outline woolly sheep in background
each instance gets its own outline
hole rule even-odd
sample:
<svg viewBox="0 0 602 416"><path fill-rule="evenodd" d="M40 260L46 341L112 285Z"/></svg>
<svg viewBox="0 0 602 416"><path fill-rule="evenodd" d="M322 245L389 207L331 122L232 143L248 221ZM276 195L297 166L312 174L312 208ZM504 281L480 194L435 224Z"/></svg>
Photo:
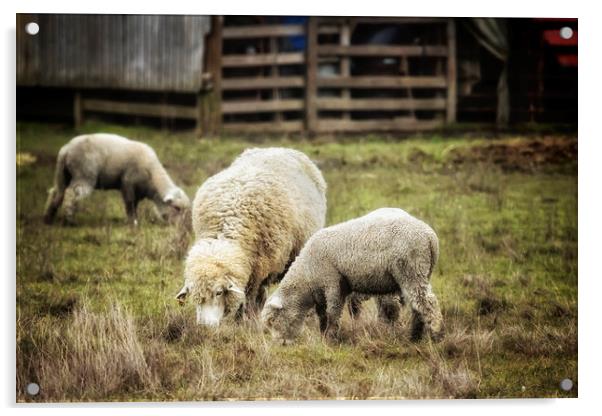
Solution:
<svg viewBox="0 0 602 416"><path fill-rule="evenodd" d="M157 215L164 220L174 219L183 215L190 207L190 201L184 191L175 185L162 165L153 149L148 145L113 134L95 133L76 137L62 147L58 153L53 187L49 192L43 221L48 224L52 223L60 206L63 204L66 222L72 223L78 204L96 189L112 189L121 190L129 222L137 224L137 205L143 199L147 198L153 201L157 209Z"/></svg>

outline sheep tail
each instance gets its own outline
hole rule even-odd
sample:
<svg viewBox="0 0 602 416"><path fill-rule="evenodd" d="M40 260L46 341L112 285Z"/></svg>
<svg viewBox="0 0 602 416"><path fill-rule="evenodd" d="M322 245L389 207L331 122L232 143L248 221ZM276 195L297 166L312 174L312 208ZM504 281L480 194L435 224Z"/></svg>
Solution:
<svg viewBox="0 0 602 416"><path fill-rule="evenodd" d="M432 273L438 260L439 254L439 246L438 239L434 233L429 240L430 256L431 264L430 262L429 278Z"/></svg>

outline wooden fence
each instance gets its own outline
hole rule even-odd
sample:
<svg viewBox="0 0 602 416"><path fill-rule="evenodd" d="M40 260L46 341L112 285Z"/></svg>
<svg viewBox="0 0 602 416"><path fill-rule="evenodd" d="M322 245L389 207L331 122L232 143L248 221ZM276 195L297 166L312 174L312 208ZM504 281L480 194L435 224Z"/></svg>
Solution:
<svg viewBox="0 0 602 416"><path fill-rule="evenodd" d="M18 15L19 28L29 21L40 21L42 30L35 38L18 31L18 85L70 88L74 90L74 119L78 125L88 113L109 113L195 121L199 134L282 132L314 133L428 130L456 121L456 40L454 19L441 18L314 17L212 16L210 20L206 17L90 15ZM122 98L106 93L106 89L141 92L139 97L130 93ZM80 56L73 64L71 56Z"/></svg>
<svg viewBox="0 0 602 416"><path fill-rule="evenodd" d="M216 70L220 75L221 81L214 84L220 114L217 129L228 132L293 132L326 133L336 132L429 130L455 121L456 100L455 28L453 19L437 18L330 18L311 17L305 24L262 24L229 26L226 21L221 30L221 65ZM370 29L390 28L410 34L419 32L428 33L429 44L422 39L412 44L365 44L352 42L352 33L361 27ZM305 39L303 50L287 49L287 41L294 37ZM389 62L385 69L378 67L381 62Z"/></svg>

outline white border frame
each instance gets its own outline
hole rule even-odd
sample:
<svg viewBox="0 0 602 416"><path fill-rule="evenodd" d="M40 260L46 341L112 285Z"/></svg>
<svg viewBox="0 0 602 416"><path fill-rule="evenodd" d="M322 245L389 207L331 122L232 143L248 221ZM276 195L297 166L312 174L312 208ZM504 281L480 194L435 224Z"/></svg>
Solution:
<svg viewBox="0 0 602 416"><path fill-rule="evenodd" d="M160 3L143 1L103 0L94 4L73 0L21 0L17 5L2 3L2 9L4 63L0 68L5 95L0 101L4 136L0 139L2 163L1 170L3 197L1 204L0 229L4 230L2 241L0 264L4 265L2 331L4 336L0 346L3 372L0 378L1 405L9 407L7 415L18 412L57 415L81 414L83 407L91 415L105 415L109 406L113 414L160 414L170 410L184 416L206 412L230 415L245 413L266 415L279 414L296 415L311 412L344 412L350 415L362 415L372 410L399 413L419 412L423 414L468 415L472 414L505 415L509 412L532 411L563 415L569 412L586 412L598 406L601 369L598 347L601 339L600 331L596 326L600 313L598 309L601 277L597 269L598 245L597 237L602 234L600 208L600 157L602 153L602 133L600 125L600 85L602 38L595 2L558 1L534 2L511 0L494 3L467 0L410 2L373 0L367 2L306 0L296 3L271 0L202 2L198 1L172 1ZM579 17L579 130L583 133L579 139L579 385L579 399L538 399L434 401L322 402L207 402L155 404L102 404L15 405L15 214L15 41L15 13L41 13L219 14L368 15L528 17Z"/></svg>

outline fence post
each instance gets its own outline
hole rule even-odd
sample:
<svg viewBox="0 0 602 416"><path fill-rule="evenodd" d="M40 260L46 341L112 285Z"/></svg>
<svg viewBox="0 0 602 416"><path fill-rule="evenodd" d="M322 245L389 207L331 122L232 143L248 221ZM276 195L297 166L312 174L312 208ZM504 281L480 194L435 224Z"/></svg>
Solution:
<svg viewBox="0 0 602 416"><path fill-rule="evenodd" d="M317 91L316 80L318 72L318 67L317 63L318 58L317 54L318 40L318 24L317 17L309 16L307 31L306 70L306 129L308 134L313 134L316 132L317 124L317 108L316 104L317 96Z"/></svg>
<svg viewBox="0 0 602 416"><path fill-rule="evenodd" d="M219 134L221 131L222 117L221 104L222 92L221 88L222 68L222 34L223 16L212 16L211 21L211 32L207 38L207 46L205 62L205 68L211 75L211 90L207 92L202 92L197 98L197 105L202 127L197 128L197 132L213 134Z"/></svg>
<svg viewBox="0 0 602 416"><path fill-rule="evenodd" d="M456 121L457 89L456 62L456 35L455 22L454 18L449 18L447 26L447 37L448 49L447 53L448 57L447 64L447 115L446 119L447 123L452 123Z"/></svg>

